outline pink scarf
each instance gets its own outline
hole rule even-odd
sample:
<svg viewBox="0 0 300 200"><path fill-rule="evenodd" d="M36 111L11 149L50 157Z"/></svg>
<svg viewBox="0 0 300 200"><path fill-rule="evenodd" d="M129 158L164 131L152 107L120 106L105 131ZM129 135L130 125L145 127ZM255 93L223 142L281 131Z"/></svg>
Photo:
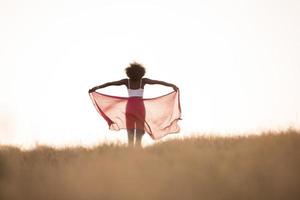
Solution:
<svg viewBox="0 0 300 200"><path fill-rule="evenodd" d="M96 109L99 113L107 122L110 130L114 130L117 131L121 129L140 129L144 130L155 140L159 139L170 133L177 133L181 130L178 124L177 125L178 120L181 120L181 111L179 97L179 90L171 92L165 95L154 98L128 97L120 97L108 95L97 92L93 92L89 94L92 101Z"/></svg>

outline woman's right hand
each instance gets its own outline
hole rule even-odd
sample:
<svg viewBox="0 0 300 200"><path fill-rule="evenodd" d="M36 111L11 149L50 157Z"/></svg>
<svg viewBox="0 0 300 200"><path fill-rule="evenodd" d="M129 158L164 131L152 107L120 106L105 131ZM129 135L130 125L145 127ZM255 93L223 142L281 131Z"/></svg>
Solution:
<svg viewBox="0 0 300 200"><path fill-rule="evenodd" d="M89 93L93 92L97 89L95 88L91 88L93 89L89 89Z"/></svg>

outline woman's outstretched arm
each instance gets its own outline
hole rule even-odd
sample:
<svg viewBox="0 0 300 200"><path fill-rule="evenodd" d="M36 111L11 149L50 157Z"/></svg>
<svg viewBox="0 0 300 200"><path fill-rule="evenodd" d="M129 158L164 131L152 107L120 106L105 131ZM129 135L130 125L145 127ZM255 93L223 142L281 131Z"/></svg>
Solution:
<svg viewBox="0 0 300 200"><path fill-rule="evenodd" d="M178 87L175 85L171 83L163 82L165 81L154 80L146 78L144 79L146 84L158 84L170 87L172 87L175 91L178 90Z"/></svg>
<svg viewBox="0 0 300 200"><path fill-rule="evenodd" d="M89 93L92 92L96 91L95 90L109 86L113 86L114 85L116 86L126 84L126 79L121 79L121 80L109 82L102 84L98 86L96 86L89 90Z"/></svg>

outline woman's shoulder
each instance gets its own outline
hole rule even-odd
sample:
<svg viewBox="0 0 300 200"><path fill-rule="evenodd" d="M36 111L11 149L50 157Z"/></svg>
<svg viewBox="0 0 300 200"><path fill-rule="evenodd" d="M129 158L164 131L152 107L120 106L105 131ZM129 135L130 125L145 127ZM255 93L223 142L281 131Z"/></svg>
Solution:
<svg viewBox="0 0 300 200"><path fill-rule="evenodd" d="M129 79L128 78L124 78L119 81L121 82L125 85L128 86L128 83Z"/></svg>
<svg viewBox="0 0 300 200"><path fill-rule="evenodd" d="M142 81L146 84L155 84L159 82L158 80L154 80L149 78L144 78L144 81Z"/></svg>
<svg viewBox="0 0 300 200"><path fill-rule="evenodd" d="M152 80L146 77L141 79L144 81L142 82L148 83L146 82L150 81Z"/></svg>

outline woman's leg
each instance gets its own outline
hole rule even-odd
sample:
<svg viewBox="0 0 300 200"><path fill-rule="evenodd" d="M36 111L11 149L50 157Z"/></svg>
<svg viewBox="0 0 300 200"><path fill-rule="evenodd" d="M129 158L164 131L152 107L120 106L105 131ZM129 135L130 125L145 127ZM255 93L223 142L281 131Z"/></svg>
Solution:
<svg viewBox="0 0 300 200"><path fill-rule="evenodd" d="M134 129L127 129L128 139L128 145L129 147L133 147L134 145Z"/></svg>
<svg viewBox="0 0 300 200"><path fill-rule="evenodd" d="M135 146L137 147L141 147L141 144L142 138L145 133L145 131L140 129L136 129L136 137Z"/></svg>
<svg viewBox="0 0 300 200"><path fill-rule="evenodd" d="M145 116L145 108L144 104L143 99L135 98L129 98L126 107L126 126L128 134L128 142L129 146L138 146L141 147L141 141L142 137L145 132L144 130ZM134 130L136 130L136 137L135 145L134 144Z"/></svg>

